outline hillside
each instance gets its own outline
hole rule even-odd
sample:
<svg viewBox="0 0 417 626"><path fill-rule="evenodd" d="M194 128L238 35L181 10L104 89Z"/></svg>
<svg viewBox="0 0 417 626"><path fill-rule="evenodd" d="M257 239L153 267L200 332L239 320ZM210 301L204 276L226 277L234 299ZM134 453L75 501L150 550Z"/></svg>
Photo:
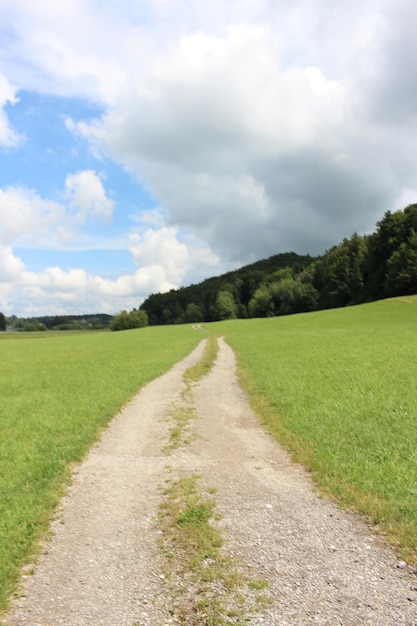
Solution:
<svg viewBox="0 0 417 626"><path fill-rule="evenodd" d="M186 287L163 294L153 294L146 299L141 307L147 314L151 325L220 320L253 317L266 317L333 308L373 301L384 298L417 293L417 203L393 213L388 211L376 225L376 230L370 235L361 236L355 233L327 251L321 257L301 256L293 252L279 254L217 277L208 279L199 284Z"/></svg>
<svg viewBox="0 0 417 626"><path fill-rule="evenodd" d="M277 275L293 275L298 276L310 266L316 259L308 255L302 256L292 252L273 255L269 259L260 260L236 270L217 277L209 278L198 284L185 287L162 294L153 294L146 299L141 308L147 312L150 324L164 324L205 321L212 321L231 318L248 317L248 306L255 292L265 279Z"/></svg>

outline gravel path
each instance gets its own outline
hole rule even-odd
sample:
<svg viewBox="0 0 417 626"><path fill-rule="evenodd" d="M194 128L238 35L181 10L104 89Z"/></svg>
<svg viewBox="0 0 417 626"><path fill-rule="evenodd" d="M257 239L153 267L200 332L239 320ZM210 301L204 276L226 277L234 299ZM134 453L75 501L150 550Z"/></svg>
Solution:
<svg viewBox="0 0 417 626"><path fill-rule="evenodd" d="M75 474L73 484L63 503L59 518L53 523L53 535L33 574L22 582L22 595L16 598L8 618L10 625L53 626L61 624L73 626L153 626L178 623L170 612L173 602L172 591L163 577L164 563L158 544L161 533L156 519L163 496L160 486L175 472L182 474L200 472L204 483L216 488L215 501L222 518L219 524L225 541L224 547L242 571L270 583L264 593L270 600L244 620L253 625L302 625L307 624L346 625L417 626L417 578L406 568L399 568L395 554L356 517L342 511L331 502L317 496L307 474L290 460L286 452L262 430L237 383L233 351L220 339L219 356L211 373L193 388L192 397L197 416L191 423L194 434L191 443L168 454L162 450L169 437L170 415L183 401L183 372L201 357L205 342L167 374L147 385L116 418Z"/></svg>

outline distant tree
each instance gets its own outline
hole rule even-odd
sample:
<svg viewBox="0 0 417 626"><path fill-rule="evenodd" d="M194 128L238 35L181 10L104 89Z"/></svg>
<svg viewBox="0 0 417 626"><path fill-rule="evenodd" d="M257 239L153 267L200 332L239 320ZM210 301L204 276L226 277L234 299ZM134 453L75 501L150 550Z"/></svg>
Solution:
<svg viewBox="0 0 417 626"><path fill-rule="evenodd" d="M387 266L385 286L385 291L389 296L408 295L417 293L417 235L413 229L407 241L400 244L387 261Z"/></svg>
<svg viewBox="0 0 417 626"><path fill-rule="evenodd" d="M184 314L184 310L182 305L178 300L174 300L173 309L173 322L176 323L181 323L183 320Z"/></svg>
<svg viewBox="0 0 417 626"><path fill-rule="evenodd" d="M52 326L52 330L57 331L68 331L83 330L86 328L81 323L74 321L70 321L66 323L59 324Z"/></svg>
<svg viewBox="0 0 417 626"><path fill-rule="evenodd" d="M204 321L204 315L202 310L200 306L196 304L191 302L187 306L184 316L184 322L187 322L191 323L196 322L200 322Z"/></svg>
<svg viewBox="0 0 417 626"><path fill-rule="evenodd" d="M227 290L222 290L218 292L216 299L216 315L218 319L223 320L229 319L233 319L237 318L237 306L233 296L231 292Z"/></svg>
<svg viewBox="0 0 417 626"><path fill-rule="evenodd" d="M112 331L116 331L125 330L129 328L128 316L128 312L125 310L123 310L114 316L110 324L110 328Z"/></svg>
<svg viewBox="0 0 417 626"><path fill-rule="evenodd" d="M132 328L142 328L147 326L148 324L148 318L146 312L141 310L133 309L129 315L130 322Z"/></svg>
<svg viewBox="0 0 417 626"><path fill-rule="evenodd" d="M23 328L27 322L27 320L23 318L18 318L18 317L14 315L8 318L8 320L9 324L11 324L12 328L16 330L19 330Z"/></svg>
<svg viewBox="0 0 417 626"><path fill-rule="evenodd" d="M171 309L169 307L165 307L162 311L161 315L160 316L160 323L163 324L173 324L174 322Z"/></svg>
<svg viewBox="0 0 417 626"><path fill-rule="evenodd" d="M148 317L146 311L133 309L130 313L124 310L118 314L114 316L110 324L110 329L113 331L117 331L144 327L148 325Z"/></svg>
<svg viewBox="0 0 417 626"><path fill-rule="evenodd" d="M25 324L22 328L18 329L24 332L43 332L47 330L47 328L44 323L38 322L33 322Z"/></svg>
<svg viewBox="0 0 417 626"><path fill-rule="evenodd" d="M314 266L315 274L314 285L320 293L320 308L327 308L340 307L361 302L365 299L365 269L367 253L367 239L354 233L349 240L345 238L339 245L331 247Z"/></svg>
<svg viewBox="0 0 417 626"><path fill-rule="evenodd" d="M71 321L69 317L67 316L56 316L54 317L52 322L51 327L56 329L59 330L67 330L69 329L69 325L71 325Z"/></svg>
<svg viewBox="0 0 417 626"><path fill-rule="evenodd" d="M283 267L272 273L267 275L262 281L262 285L268 285L274 283L278 283L285 279L289 279L293 278L294 274L292 267Z"/></svg>
<svg viewBox="0 0 417 626"><path fill-rule="evenodd" d="M249 315L252 317L268 317L274 315L274 304L270 286L266 285L261 285L255 292L252 298L249 303L248 310L249 308Z"/></svg>
<svg viewBox="0 0 417 626"><path fill-rule="evenodd" d="M319 295L317 291L312 285L304 284L297 280L292 278L285 278L279 282L271 285L270 288L274 304L274 315L285 315L316 310L318 306Z"/></svg>
<svg viewBox="0 0 417 626"><path fill-rule="evenodd" d="M305 283L290 277L287 273L287 276L281 280L267 284L263 284L255 293L249 304L249 312L252 317L265 317L283 315L302 312L312 311L318 308L318 304L319 296L318 292L311 284Z"/></svg>
<svg viewBox="0 0 417 626"><path fill-rule="evenodd" d="M6 319L3 313L1 311L0 314L0 331L5 331L6 329Z"/></svg>
<svg viewBox="0 0 417 626"><path fill-rule="evenodd" d="M383 217L376 225L376 231L368 237L368 249L366 263L366 283L367 299L372 300L387 297L393 295L401 295L399 287L395 285L396 276L404 285L404 277L398 265L403 262L412 263L409 256L412 256L413 236L417 231L417 204L407 206L403 211L386 212Z"/></svg>

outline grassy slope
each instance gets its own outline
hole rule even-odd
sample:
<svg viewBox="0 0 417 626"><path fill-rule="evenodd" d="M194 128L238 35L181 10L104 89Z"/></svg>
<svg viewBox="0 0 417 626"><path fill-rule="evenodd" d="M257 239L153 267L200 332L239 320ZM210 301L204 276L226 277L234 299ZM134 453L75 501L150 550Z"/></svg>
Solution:
<svg viewBox="0 0 417 626"><path fill-rule="evenodd" d="M254 404L272 433L290 449L295 457L311 469L317 482L324 491L333 495L346 506L359 509L388 534L390 541L398 544L407 559L417 563L417 358L416 353L417 297L408 297L344 309L262 320L234 321L212 325L213 329L224 332L238 355L244 381L253 395Z"/></svg>
<svg viewBox="0 0 417 626"><path fill-rule="evenodd" d="M15 584L21 565L32 553L41 533L45 531L52 510L62 492L63 481L68 477L70 464L80 460L97 437L100 431L123 404L145 383L161 374L191 351L201 339L201 335L193 331L189 325L167 328L150 328L119 333L95 333L69 334L41 333L37 335L2 335L0 341L0 399L0 612Z"/></svg>

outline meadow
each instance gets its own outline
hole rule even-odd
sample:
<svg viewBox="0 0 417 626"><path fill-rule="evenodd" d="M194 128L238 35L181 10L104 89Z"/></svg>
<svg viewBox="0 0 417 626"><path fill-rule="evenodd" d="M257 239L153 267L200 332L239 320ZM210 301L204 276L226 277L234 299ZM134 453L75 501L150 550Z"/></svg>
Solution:
<svg viewBox="0 0 417 626"><path fill-rule="evenodd" d="M407 297L346 308L268 319L235 320L206 324L212 335L224 335L237 354L240 378L266 428L289 449L294 458L304 464L312 473L321 491L337 499L343 506L360 511L388 537L408 562L417 563L417 357L416 353L417 297ZM190 352L205 337L187 325L149 328L113 333L108 332L17 334L0 334L0 613L18 579L21 566L33 556L41 536L47 531L49 519L67 484L73 464L83 457L117 410L147 382L158 376Z"/></svg>
<svg viewBox="0 0 417 626"><path fill-rule="evenodd" d="M238 356L241 380L251 396L253 405L266 427L291 453L294 459L304 464L311 472L322 492L333 497L346 508L358 510L386 536L408 562L417 563L417 296L387 300L353 307L277 318L223 322L211 326L218 332L223 332Z"/></svg>
<svg viewBox="0 0 417 626"><path fill-rule="evenodd" d="M186 326L139 329L118 333L101 332L69 333L56 332L33 334L14 333L0 334L0 399L0 611L5 608L8 597L14 588L22 564L32 557L40 537L46 532L51 514L63 492L73 464L83 458L101 431L126 401L134 395L144 384L160 375L194 348L201 339L201 335Z"/></svg>

